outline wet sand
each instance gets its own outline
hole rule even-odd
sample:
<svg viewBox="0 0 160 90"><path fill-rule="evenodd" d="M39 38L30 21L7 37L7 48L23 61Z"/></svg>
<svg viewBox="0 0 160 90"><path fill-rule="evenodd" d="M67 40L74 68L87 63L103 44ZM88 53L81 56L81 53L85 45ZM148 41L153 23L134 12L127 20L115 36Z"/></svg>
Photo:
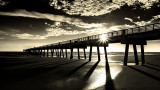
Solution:
<svg viewBox="0 0 160 90"><path fill-rule="evenodd" d="M114 89L119 90L159 90L160 86L160 56L158 55L147 55L146 58L146 64L142 66L143 65L136 65L138 66L133 65L125 66L122 65L121 59L123 59L123 56L108 56L110 69L106 68L105 65L105 61L103 60L99 62L95 59L90 62L89 63L87 59L80 59L82 60L74 59L73 60L62 58L40 57L21 55L20 56L18 52L17 56L15 55L10 56L5 54L0 56L0 64L1 70L0 68L1 73L0 82L0 90L110 90ZM130 55L129 59L130 61L135 57L131 56Z"/></svg>

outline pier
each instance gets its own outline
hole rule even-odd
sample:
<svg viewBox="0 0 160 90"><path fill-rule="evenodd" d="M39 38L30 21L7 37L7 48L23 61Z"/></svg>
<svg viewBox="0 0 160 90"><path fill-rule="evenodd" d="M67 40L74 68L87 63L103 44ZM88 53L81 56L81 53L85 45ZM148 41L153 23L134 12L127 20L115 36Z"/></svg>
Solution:
<svg viewBox="0 0 160 90"><path fill-rule="evenodd" d="M47 45L37 47L26 49L23 50L23 51L31 54L35 54L35 53L44 57L48 57L50 51L52 57L55 56L59 57L66 58L68 57L67 50L70 50L70 59L73 59L73 49L76 48L77 50L78 55L78 59L80 59L80 49L83 49L84 53L84 57L86 60L86 53L85 49L86 49L88 45L90 48L89 57L89 61L93 60L92 59L92 49L93 47L97 47L98 62L99 61L101 60L100 56L100 52L99 47L104 47L105 57L106 61L108 61L107 56L107 51L106 47L107 47L112 43L118 43L125 44L124 62L123 63L126 67L128 59L129 45L133 45L133 48L135 60L135 65L139 65L139 63L137 51L137 45L140 45L141 49L141 54L142 64L145 64L144 47L144 45L147 45L147 41L150 40L155 40L160 39L160 23L153 23L155 24L151 24L143 26L133 28L125 29L117 31L111 32L95 35L84 37L79 38L71 40L64 41Z"/></svg>

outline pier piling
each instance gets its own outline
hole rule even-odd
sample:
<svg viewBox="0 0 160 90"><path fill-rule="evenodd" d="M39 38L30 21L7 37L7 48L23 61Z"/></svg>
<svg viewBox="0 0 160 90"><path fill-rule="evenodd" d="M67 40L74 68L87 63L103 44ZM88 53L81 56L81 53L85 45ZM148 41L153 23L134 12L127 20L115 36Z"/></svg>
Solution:
<svg viewBox="0 0 160 90"><path fill-rule="evenodd" d="M90 48L89 59L89 61L91 61L92 55L92 45L91 43Z"/></svg>
<svg viewBox="0 0 160 90"><path fill-rule="evenodd" d="M64 58L64 54L63 49L61 49L63 58Z"/></svg>
<svg viewBox="0 0 160 90"><path fill-rule="evenodd" d="M98 44L97 49L98 61L100 61L100 53L99 46Z"/></svg>
<svg viewBox="0 0 160 90"><path fill-rule="evenodd" d="M106 67L108 70L109 66L108 60L107 53L106 45L104 45L105 58L106 62Z"/></svg>
<svg viewBox="0 0 160 90"><path fill-rule="evenodd" d="M54 54L54 49L51 49L51 55L53 58Z"/></svg>
<svg viewBox="0 0 160 90"><path fill-rule="evenodd" d="M45 48L44 50L44 58L45 56Z"/></svg>
<svg viewBox="0 0 160 90"><path fill-rule="evenodd" d="M80 55L79 48L77 48L78 55L78 59L80 59Z"/></svg>
<svg viewBox="0 0 160 90"><path fill-rule="evenodd" d="M84 52L84 59L86 59L86 53L85 48L83 48Z"/></svg>
<svg viewBox="0 0 160 90"><path fill-rule="evenodd" d="M141 53L142 65L145 64L145 60L144 53L144 45L141 45Z"/></svg>
<svg viewBox="0 0 160 90"><path fill-rule="evenodd" d="M49 55L49 49L47 49L47 58Z"/></svg>
<svg viewBox="0 0 160 90"><path fill-rule="evenodd" d="M130 44L126 44L125 50L124 63L125 67L127 65L128 57L129 45Z"/></svg>
<svg viewBox="0 0 160 90"><path fill-rule="evenodd" d="M68 57L67 53L67 49L65 49L66 53L66 59Z"/></svg>
<svg viewBox="0 0 160 90"><path fill-rule="evenodd" d="M137 49L136 44L133 44L134 53L135 59L135 64L138 65L139 64L138 60Z"/></svg>
<svg viewBox="0 0 160 90"><path fill-rule="evenodd" d="M73 59L73 48L69 49L71 50L70 57L70 59Z"/></svg>

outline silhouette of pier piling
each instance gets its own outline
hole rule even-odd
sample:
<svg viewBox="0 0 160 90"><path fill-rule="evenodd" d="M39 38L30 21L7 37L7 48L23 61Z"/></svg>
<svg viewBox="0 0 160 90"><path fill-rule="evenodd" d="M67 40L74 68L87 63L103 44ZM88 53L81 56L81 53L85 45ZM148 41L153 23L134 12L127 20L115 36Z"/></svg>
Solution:
<svg viewBox="0 0 160 90"><path fill-rule="evenodd" d="M97 53L99 62L101 60L100 55L100 51L99 47L104 47L105 57L106 61L108 61L107 56L107 52L106 47L108 47L108 44L113 43L119 43L124 44L126 45L125 49L124 58L124 65L127 65L129 48L129 45L133 45L133 48L135 60L135 65L139 65L139 63L137 51L137 45L140 45L141 49L141 54L142 64L145 64L144 47L144 45L147 45L147 41L150 40L155 40L160 39L160 23L154 23L156 24L151 24L144 26L137 27L133 28L125 29L117 31L100 34L91 36L84 37L76 39L66 41L55 43L48 45L26 49L25 48L24 52L32 53L31 54L36 52L37 53L42 56L47 57L49 56L49 50L51 51L51 55L52 57L54 56L61 57L61 54L63 58L66 57L67 59L68 55L68 48L70 51L70 59L73 59L73 49L77 48L78 58L78 59L82 59L80 57L80 49L83 49L84 53L84 59L86 59L86 53L85 49L86 49L88 45L90 47L89 54L89 61L93 60L92 59L92 49L93 47L97 47ZM107 37L107 40L103 41L104 42L100 41L102 36L102 35ZM65 56L63 50L65 50Z"/></svg>

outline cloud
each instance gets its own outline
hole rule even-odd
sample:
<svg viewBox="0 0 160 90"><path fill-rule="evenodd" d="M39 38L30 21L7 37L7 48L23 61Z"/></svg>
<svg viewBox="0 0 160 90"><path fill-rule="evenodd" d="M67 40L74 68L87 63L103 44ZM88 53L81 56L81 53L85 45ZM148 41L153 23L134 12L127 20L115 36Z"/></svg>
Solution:
<svg viewBox="0 0 160 90"><path fill-rule="evenodd" d="M31 18L42 19L46 19L56 22L52 25L51 25L46 22L45 23L45 24L50 26L55 27L61 26L61 23L67 23L71 25L74 25L81 28L96 28L100 26L104 25L104 23L89 23L91 24L86 23L81 20L77 18L69 17L61 15L57 15L45 13L41 13L32 11L20 10L15 10L17 11L8 12L4 12L0 11L0 15L11 16L27 17Z"/></svg>
<svg viewBox="0 0 160 90"><path fill-rule="evenodd" d="M124 19L129 21L132 22L133 22L133 19L125 17Z"/></svg>
<svg viewBox="0 0 160 90"><path fill-rule="evenodd" d="M47 33L42 35L36 35L25 33L17 34L13 34L10 36L15 37L19 39L35 40L40 40L47 39L49 37L54 37L66 35L73 35L86 34L91 35L96 34L105 33L110 30L105 28L90 29L82 31L75 30L69 31L65 30L61 28L55 27L57 28L46 28Z"/></svg>
<svg viewBox="0 0 160 90"><path fill-rule="evenodd" d="M5 38L0 37L0 40L3 40Z"/></svg>
<svg viewBox="0 0 160 90"><path fill-rule="evenodd" d="M89 28L97 28L102 27L108 24L109 23L89 23L91 24L86 23L82 23L79 25L75 25L79 27L88 29Z"/></svg>
<svg viewBox="0 0 160 90"><path fill-rule="evenodd" d="M108 0L76 0L71 2L73 3L71 3L66 0L54 0L49 4L52 6L56 9L61 9L68 14L73 15L90 16L97 16L106 14L111 12L115 10L120 8L122 6L126 4L129 6L135 6L133 5L138 4L142 3L141 8L149 9L154 3L158 3L160 1L158 0L111 0L114 2L112 3L108 2Z"/></svg>
<svg viewBox="0 0 160 90"><path fill-rule="evenodd" d="M1 36L2 35L5 35L18 38L19 39L27 39L34 40L47 39L45 36L38 35L34 35L26 33L20 33L19 30L9 30L8 32L6 31L0 31ZM3 39L5 39L4 37Z"/></svg>
<svg viewBox="0 0 160 90"><path fill-rule="evenodd" d="M46 37L55 36L68 35L75 35L85 33L85 31L78 31L76 30L68 31L61 28L46 28L47 34L45 34Z"/></svg>
<svg viewBox="0 0 160 90"><path fill-rule="evenodd" d="M153 16L153 20L155 20L160 19L160 15L155 15L157 16Z"/></svg>
<svg viewBox="0 0 160 90"><path fill-rule="evenodd" d="M68 35L72 35L85 34L89 35L98 34L105 33L113 31L115 31L123 29L131 28L135 25L130 25L126 24L122 25L118 25L107 27L106 27L102 25L96 24L98 28L90 28L95 24L91 24L91 26L86 28L86 30L79 31L77 30L68 31L58 27L54 28L48 28L46 29L47 33L47 34L44 35L47 37L55 36Z"/></svg>
<svg viewBox="0 0 160 90"><path fill-rule="evenodd" d="M135 6L133 5L137 4L141 5L141 8L148 9L152 8L150 7L153 6L154 3L158 3L160 1L158 0L113 0L114 3L119 5L122 6L126 4L129 6Z"/></svg>
<svg viewBox="0 0 160 90"><path fill-rule="evenodd" d="M46 28L47 33L42 35L35 35L27 33L15 34L10 34L10 36L15 37L19 39L34 40L41 40L49 38L47 37L52 37L66 35L76 35L84 33L87 33L84 31L76 31L78 30L68 31L61 28L55 27L57 28Z"/></svg>
<svg viewBox="0 0 160 90"><path fill-rule="evenodd" d="M0 0L0 6L6 6L9 2L4 1Z"/></svg>
<svg viewBox="0 0 160 90"><path fill-rule="evenodd" d="M7 32L3 31L0 30L0 34L7 35L9 35Z"/></svg>
<svg viewBox="0 0 160 90"><path fill-rule="evenodd" d="M152 19L148 20L149 21L145 21L133 22L139 26L143 26L148 24L152 24L155 23L160 22L159 18L160 20L160 15L155 15L157 16L153 16Z"/></svg>
<svg viewBox="0 0 160 90"><path fill-rule="evenodd" d="M154 3L158 3L160 1L158 0L140 0L138 1L144 4L144 5L140 7L147 9L150 9L151 7L151 5L152 7Z"/></svg>
<svg viewBox="0 0 160 90"><path fill-rule="evenodd" d="M133 22L137 25L140 26L144 26L148 24L151 24L152 21L141 21L137 22Z"/></svg>
<svg viewBox="0 0 160 90"><path fill-rule="evenodd" d="M26 33L22 33L24 34L18 34L12 35L10 36L17 37L19 39L23 39L36 40L46 39L46 37L39 35L34 35Z"/></svg>
<svg viewBox="0 0 160 90"><path fill-rule="evenodd" d="M16 29L7 28L9 29L7 30L0 30L0 34L6 35L10 35L19 33L20 31Z"/></svg>
<svg viewBox="0 0 160 90"><path fill-rule="evenodd" d="M2 12L1 10L0 15L10 16L14 16L27 17L41 19L48 19L48 20L61 22L74 23L82 22L80 19L67 17L62 15L55 15L46 13L42 13L31 11L30 12L25 10L15 10L17 11L7 12Z"/></svg>
<svg viewBox="0 0 160 90"><path fill-rule="evenodd" d="M131 25L126 24L122 25L118 25L112 26L108 29L111 31L116 31L124 29L132 28L136 25Z"/></svg>
<svg viewBox="0 0 160 90"><path fill-rule="evenodd" d="M155 15L157 16L152 16L152 19L145 21L139 21L135 22L133 19L125 17L125 18L123 19L128 20L133 23L137 25L138 26L144 26L148 24L152 24L155 23L160 22L159 18L160 20L160 15Z"/></svg>
<svg viewBox="0 0 160 90"><path fill-rule="evenodd" d="M74 15L89 16L97 16L105 14L117 9L118 8L120 8L120 6L116 4L109 3L108 1L102 0L104 1L98 0L76 0L72 3L67 2L69 1L59 0L54 0L50 5L55 7L57 9L61 9L67 13L67 14ZM59 3L63 3L61 4L59 6Z"/></svg>
<svg viewBox="0 0 160 90"><path fill-rule="evenodd" d="M109 26L108 28L106 27L96 28L92 29L88 29L84 32L88 35L93 35L106 33L120 30L125 29L132 28L135 26L133 25L123 24L125 25L119 25Z"/></svg>

